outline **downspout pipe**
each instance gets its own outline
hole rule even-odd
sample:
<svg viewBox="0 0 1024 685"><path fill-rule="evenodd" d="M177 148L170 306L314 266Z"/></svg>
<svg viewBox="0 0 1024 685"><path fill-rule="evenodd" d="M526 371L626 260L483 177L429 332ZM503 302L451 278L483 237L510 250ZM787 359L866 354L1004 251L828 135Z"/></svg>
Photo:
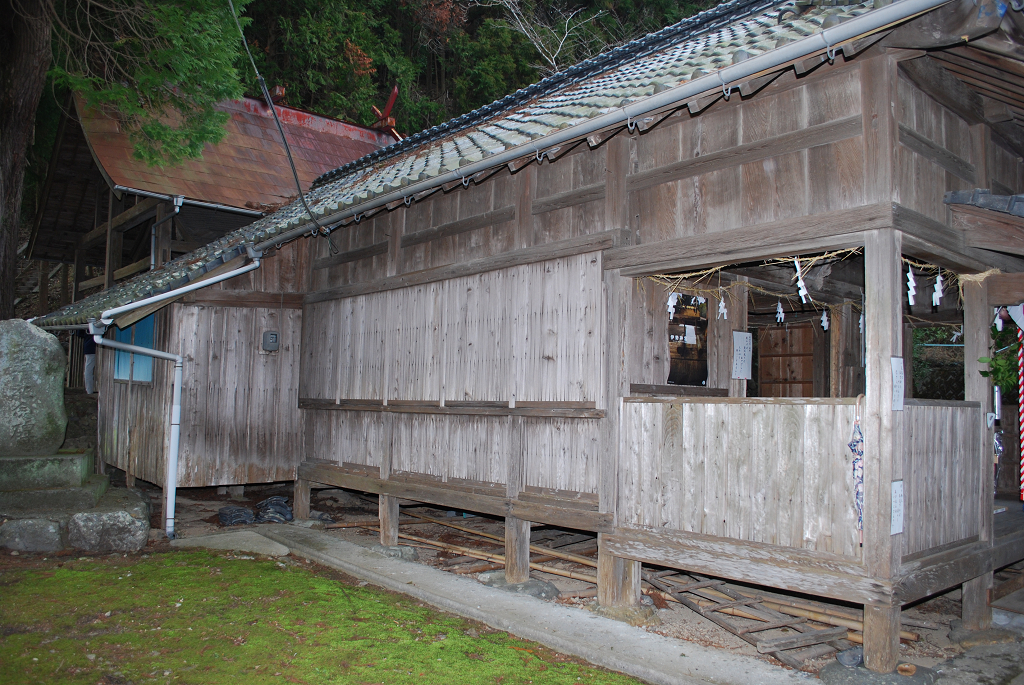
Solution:
<svg viewBox="0 0 1024 685"><path fill-rule="evenodd" d="M823 51L832 56L844 44L859 37L878 31L944 5L953 0L900 0L809 36L700 77L574 126L553 133L529 144L524 144L427 180L422 181L327 216L320 220L321 225L331 225L331 231L340 221L458 180L465 182L476 173L534 154L541 158L543 150L585 137L595 132L633 121L650 112L677 106L703 93L719 89L726 95L739 84L757 75L774 70L783 65ZM256 245L257 250L269 249L309 233L314 226L312 221Z"/></svg>
<svg viewBox="0 0 1024 685"><path fill-rule="evenodd" d="M90 324L90 330L97 345L117 350L174 362L174 374L172 386L172 398L171 427L168 458L166 466L165 479L165 533L170 540L174 538L175 505L180 436L181 402L181 391L183 371L183 358L179 355L111 340L103 337L107 327L92 320Z"/></svg>
<svg viewBox="0 0 1024 685"><path fill-rule="evenodd" d="M184 198L181 196L175 196L173 199L173 212L167 216L155 221L151 227L151 243L150 272L156 269L156 227L174 218L180 211Z"/></svg>
<svg viewBox="0 0 1024 685"><path fill-rule="evenodd" d="M177 298L182 295L254 270L260 266L261 253L254 250L250 244L246 250L253 261L242 267L209 279L190 284L169 292L105 311L101 315L100 320L90 319L89 328L97 345L132 353L174 362L174 377L172 385L172 399L171 430L165 476L165 531L168 538L174 539L174 520L180 438L181 402L181 390L183 379L183 358L179 355L168 352L141 347L107 339L103 336L115 317L123 313L155 303Z"/></svg>

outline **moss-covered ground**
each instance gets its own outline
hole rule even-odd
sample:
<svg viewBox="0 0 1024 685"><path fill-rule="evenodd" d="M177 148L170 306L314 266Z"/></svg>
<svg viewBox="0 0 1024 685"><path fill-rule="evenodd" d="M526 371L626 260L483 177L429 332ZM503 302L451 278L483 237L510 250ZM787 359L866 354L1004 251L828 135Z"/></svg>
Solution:
<svg viewBox="0 0 1024 685"><path fill-rule="evenodd" d="M280 561L205 552L171 552L125 558L120 556L23 561L0 564L0 683L197 683L384 683L388 684L545 683L625 684L638 682L555 653L540 646L439 611L404 596L359 584L332 570L288 558Z"/></svg>

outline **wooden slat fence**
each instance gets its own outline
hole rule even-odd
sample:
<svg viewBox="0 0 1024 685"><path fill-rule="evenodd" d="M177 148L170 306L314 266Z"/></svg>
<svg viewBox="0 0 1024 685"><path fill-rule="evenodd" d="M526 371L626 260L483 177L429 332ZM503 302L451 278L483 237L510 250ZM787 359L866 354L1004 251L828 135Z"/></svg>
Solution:
<svg viewBox="0 0 1024 685"><path fill-rule="evenodd" d="M622 446L619 464L619 520L623 524L688 532L825 552L859 559L860 553L849 442L856 409L854 399L682 398L670 400L627 398L622 405Z"/></svg>

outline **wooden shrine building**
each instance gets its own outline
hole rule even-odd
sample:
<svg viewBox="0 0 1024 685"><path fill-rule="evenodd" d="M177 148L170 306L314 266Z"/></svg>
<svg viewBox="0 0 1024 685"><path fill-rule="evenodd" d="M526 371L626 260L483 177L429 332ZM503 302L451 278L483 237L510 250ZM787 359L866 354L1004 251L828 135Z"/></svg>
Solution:
<svg viewBox="0 0 1024 685"><path fill-rule="evenodd" d="M310 487L339 486L380 495L381 542L396 545L399 497L506 517L506 575L512 583L528 575L529 521L599 532L599 602L628 605L638 601L641 562L864 604L867 667L888 672L896 666L900 606L962 584L965 624L976 629L991 621L986 596L994 569L1024 558L1020 508L993 518L991 389L978 358L988 354L993 306L1024 300L1024 248L1019 217L996 208L964 204L960 192L982 189L1005 200L1024 191L1024 60L1021 13L994 2L919 0L860 4L734 0L567 70L498 102L340 167L315 181L308 200L331 238L310 237L310 218L297 202L224 238L222 260L244 262L243 245L265 254L259 271L169 304L156 345L182 354L198 370L185 384L183 431L216 392L267 398L219 440L278 446L267 463L293 464L275 477L296 478L296 509L305 510ZM966 391L962 402L910 397L905 326L962 323ZM169 392L166 378L118 411L152 433L146 479L160 480ZM39 325L78 325L110 306L173 287L153 280L158 271L126 285L117 299L90 298L41 319ZM270 327L283 333L278 358L295 391L239 364ZM279 319L203 318L202 309L241 296L282 298ZM177 478L205 468L183 456ZM270 290L286 272L290 294ZM105 458L124 465L124 452L104 451ZM296 471L285 442L302 455ZM855 448L864 451L859 482ZM115 424L106 410L101 433Z"/></svg>

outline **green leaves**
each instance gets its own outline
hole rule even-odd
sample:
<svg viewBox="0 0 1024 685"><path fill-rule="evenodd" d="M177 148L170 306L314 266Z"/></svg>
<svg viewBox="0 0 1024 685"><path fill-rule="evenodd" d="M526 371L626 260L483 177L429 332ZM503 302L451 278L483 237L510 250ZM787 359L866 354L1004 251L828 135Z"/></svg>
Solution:
<svg viewBox="0 0 1024 685"><path fill-rule="evenodd" d="M106 5L67 2L57 11L64 13L55 24L55 59L52 75L57 82L80 94L87 106L115 113L135 145L135 156L153 165L173 164L200 156L205 145L221 141L228 114L214 110L217 102L243 96L243 87L237 66L242 58L242 42L226 2L209 3L199 0L114 0ZM240 12L249 0L240 0L234 4Z"/></svg>

